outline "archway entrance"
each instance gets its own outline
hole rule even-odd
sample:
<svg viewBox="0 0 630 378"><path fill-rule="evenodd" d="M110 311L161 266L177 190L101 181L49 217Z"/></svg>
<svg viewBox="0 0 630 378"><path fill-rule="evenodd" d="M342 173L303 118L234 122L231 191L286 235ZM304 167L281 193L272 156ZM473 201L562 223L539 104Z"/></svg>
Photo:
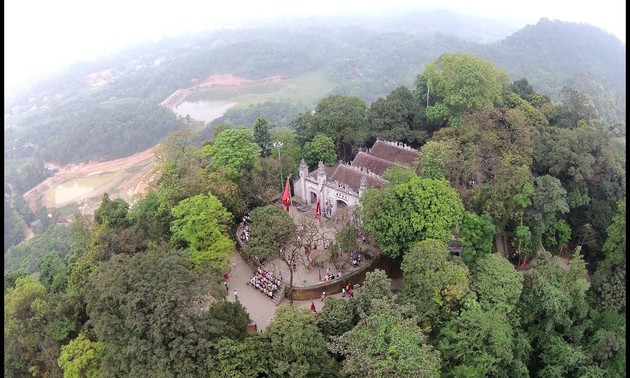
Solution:
<svg viewBox="0 0 630 378"><path fill-rule="evenodd" d="M310 199L309 203L312 204L316 204L317 200L317 194L313 192L310 192Z"/></svg>
<svg viewBox="0 0 630 378"><path fill-rule="evenodd" d="M336 207L339 211L339 209L344 209L348 207L347 203L341 200L337 200L336 203Z"/></svg>

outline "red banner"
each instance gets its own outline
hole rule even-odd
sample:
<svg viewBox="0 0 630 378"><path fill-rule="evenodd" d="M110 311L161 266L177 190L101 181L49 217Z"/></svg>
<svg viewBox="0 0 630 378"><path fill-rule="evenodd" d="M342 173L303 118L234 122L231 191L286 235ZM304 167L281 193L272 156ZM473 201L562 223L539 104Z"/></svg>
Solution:
<svg viewBox="0 0 630 378"><path fill-rule="evenodd" d="M321 217L320 201L318 200L315 211L315 218L318 219Z"/></svg>
<svg viewBox="0 0 630 378"><path fill-rule="evenodd" d="M289 177L287 177L287 179L283 195L282 201L285 205L286 207L286 211L289 211L291 199L291 195L289 181Z"/></svg>

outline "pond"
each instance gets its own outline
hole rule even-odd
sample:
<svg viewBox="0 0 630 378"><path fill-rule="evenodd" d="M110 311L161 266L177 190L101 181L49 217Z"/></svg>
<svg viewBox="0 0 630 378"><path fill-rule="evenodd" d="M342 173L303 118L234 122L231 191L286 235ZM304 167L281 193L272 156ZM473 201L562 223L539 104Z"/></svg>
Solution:
<svg viewBox="0 0 630 378"><path fill-rule="evenodd" d="M186 101L182 102L172 110L179 115L185 117L188 115L196 121L210 122L217 118L221 117L227 110L236 104L236 102L214 100L212 101L202 101L190 102Z"/></svg>
<svg viewBox="0 0 630 378"><path fill-rule="evenodd" d="M57 208L62 207L73 202L78 202L88 198L100 195L113 183L119 180L119 174L115 173L97 175L72 179L64 182L45 194L46 203Z"/></svg>

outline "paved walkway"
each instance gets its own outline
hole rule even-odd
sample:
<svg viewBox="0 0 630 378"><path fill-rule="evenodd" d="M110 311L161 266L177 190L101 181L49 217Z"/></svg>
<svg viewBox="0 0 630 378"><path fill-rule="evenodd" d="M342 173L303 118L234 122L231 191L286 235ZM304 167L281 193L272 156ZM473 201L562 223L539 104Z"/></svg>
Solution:
<svg viewBox="0 0 630 378"><path fill-rule="evenodd" d="M249 267L236 251L231 257L232 267L228 280L229 288L229 292L227 298L230 301L235 301L234 290L237 289L238 299L248 312L251 318L257 325L259 331L265 330L271 321L275 310L280 306L287 305L291 302L287 299L283 299L277 307L271 300L258 290L248 285L249 279L253 273ZM310 309L311 301L294 301L294 304L301 308ZM321 311L323 304L318 298L314 301L317 311ZM335 297L341 298L341 294L336 294ZM300 277L307 277L304 274ZM317 275L317 270L314 274Z"/></svg>
<svg viewBox="0 0 630 378"><path fill-rule="evenodd" d="M228 300L235 301L234 290L237 289L238 299L248 311L252 320L257 324L258 330L264 330L271 321L275 310L280 306L287 305L291 302L285 297L277 307L272 300L256 289L248 285L249 279L254 273L237 251L231 256L232 270L229 274L229 283ZM297 270L294 274L293 283L294 287L303 287L310 286L323 282L322 279L329 269L334 275L341 271L341 277L359 268L352 266L350 255L342 255L337 262L337 267L331 262L328 250L324 249L323 240L320 235L317 240L317 249L311 250L309 257L314 261L321 262L320 266L311 266L303 249L297 258ZM347 216L345 212L340 212L340 218L331 220L322 219L322 221L317 223L320 233L324 234L327 240L334 241L335 233L344 226ZM282 261L277 259L264 264L265 269L271 271L275 276L282 277L288 290L290 275L289 267ZM301 217L314 219L314 205L304 212L298 211L296 207L292 206L289 213L296 223ZM378 255L377 249L367 241L365 244L360 242L363 253L367 251L374 256ZM300 308L310 309L311 300L293 302ZM320 299L315 299L316 311L321 311L323 304ZM332 296L341 298L341 293ZM365 255L361 265L366 263Z"/></svg>

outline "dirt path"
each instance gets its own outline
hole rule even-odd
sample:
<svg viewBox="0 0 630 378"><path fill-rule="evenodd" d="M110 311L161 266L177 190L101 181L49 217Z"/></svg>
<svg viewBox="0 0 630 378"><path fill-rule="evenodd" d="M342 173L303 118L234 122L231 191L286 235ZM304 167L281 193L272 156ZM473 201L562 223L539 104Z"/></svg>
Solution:
<svg viewBox="0 0 630 378"><path fill-rule="evenodd" d="M136 190L146 190L148 184L145 181L151 178L150 172L153 165L153 156L157 145L143 151L123 158L102 162L98 162L71 164L61 166L52 162L47 162L46 167L59 169L57 173L53 176L48 178L36 186L25 193L23 197L27 202L32 211L36 211L37 203L45 194L59 185L69 180L77 178L114 172L119 172L135 166L141 166L140 173L130 174L118 188L124 196L126 201L129 201L134 194ZM114 199L122 195L112 196Z"/></svg>
<svg viewBox="0 0 630 378"><path fill-rule="evenodd" d="M25 241L30 239L35 236L35 234L30 227L27 226L26 228L25 235Z"/></svg>

